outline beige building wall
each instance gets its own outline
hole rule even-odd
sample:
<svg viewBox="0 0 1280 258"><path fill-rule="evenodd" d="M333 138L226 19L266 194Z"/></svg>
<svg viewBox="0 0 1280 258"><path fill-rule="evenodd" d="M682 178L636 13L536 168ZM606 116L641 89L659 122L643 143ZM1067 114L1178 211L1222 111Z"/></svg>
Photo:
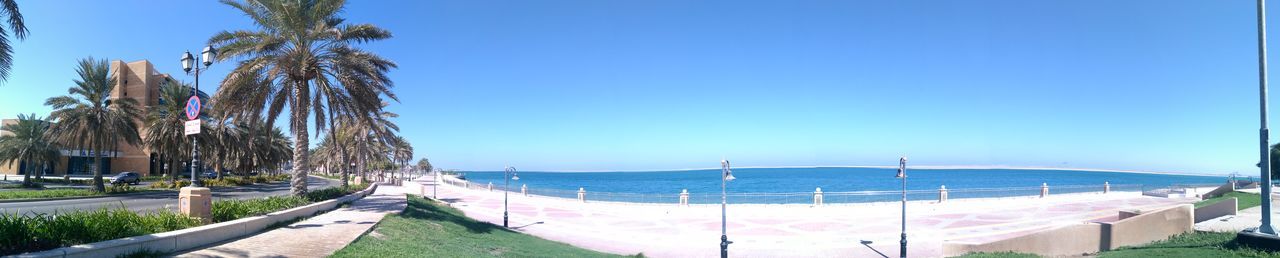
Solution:
<svg viewBox="0 0 1280 258"><path fill-rule="evenodd" d="M159 104L159 87L172 79L168 74L159 73L149 61L143 60L126 63L120 60L110 62L111 68L117 77L116 85L111 94L112 98L130 98L135 100L143 110L140 112L145 116L152 107ZM120 141L113 149L120 154L116 157L110 157L110 173L113 174L127 171L132 172L137 172L143 175L150 175L153 167L151 153L142 144L132 145ZM59 175L66 174L69 157L64 157L54 169L53 174ZM17 164L11 165L0 164L0 174L17 175ZM146 133L145 122L139 119L139 136L145 137ZM2 123L16 123L16 119L4 119ZM0 130L0 134L7 133Z"/></svg>

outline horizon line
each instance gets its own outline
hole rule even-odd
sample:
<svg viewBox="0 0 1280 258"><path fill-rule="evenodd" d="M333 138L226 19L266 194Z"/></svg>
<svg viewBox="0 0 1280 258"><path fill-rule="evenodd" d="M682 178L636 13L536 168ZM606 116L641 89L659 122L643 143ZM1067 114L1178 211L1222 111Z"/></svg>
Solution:
<svg viewBox="0 0 1280 258"><path fill-rule="evenodd" d="M1083 168L1046 167L1038 166L1015 166L993 165L917 165L915 166L907 166L908 169L933 170L949 169L958 170L998 169L1015 170L1052 170L1098 172L1174 175L1199 176L1229 176L1230 172L1223 174L1210 172L1206 173L1179 172L1169 171L1139 170ZM708 168L653 169L613 170L533 170L525 172L575 173L608 172L655 172L678 171L716 170L720 167L710 167ZM800 166L743 166L735 168L751 169L772 168L861 168L894 169L898 166L845 165L802 165ZM489 172L489 170L468 170L472 172ZM1250 176L1245 173L1240 176Z"/></svg>

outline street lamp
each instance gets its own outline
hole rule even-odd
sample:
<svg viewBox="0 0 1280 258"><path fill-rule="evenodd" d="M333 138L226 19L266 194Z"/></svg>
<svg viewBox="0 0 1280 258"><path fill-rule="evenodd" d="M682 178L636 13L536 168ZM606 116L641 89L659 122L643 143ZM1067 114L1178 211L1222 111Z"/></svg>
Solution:
<svg viewBox="0 0 1280 258"><path fill-rule="evenodd" d="M900 164L896 178L901 178L902 184L902 212L901 229L900 252L900 257L904 258L907 257L907 246L906 223L906 185L905 164L907 160L904 156L900 158Z"/></svg>
<svg viewBox="0 0 1280 258"><path fill-rule="evenodd" d="M503 191L504 191L504 203L503 226L508 228L508 204L509 188L510 190L509 184L511 180L519 180L516 168L508 166L504 169L504 177L505 183Z"/></svg>
<svg viewBox="0 0 1280 258"><path fill-rule="evenodd" d="M722 233L720 246L721 248L721 258L728 258L728 245L734 242L727 240L727 199L726 188L727 182L736 179L732 176L729 161L722 159L721 164L722 162Z"/></svg>
<svg viewBox="0 0 1280 258"><path fill-rule="evenodd" d="M1266 54L1265 0L1257 0L1257 7L1258 57L1259 70L1260 114L1260 152L1261 194L1262 214L1259 226L1255 232L1276 237L1277 233L1272 224L1271 198L1272 184L1270 166L1275 165L1270 163L1269 139L1268 118L1268 82Z"/></svg>
<svg viewBox="0 0 1280 258"><path fill-rule="evenodd" d="M192 74L192 69L194 68L195 87L192 92L192 96L198 96L199 88L199 76L201 72L201 67L194 64L195 60L190 52L188 51L181 56L181 64L185 73ZM203 187L203 183L199 178L199 162L198 137L192 135L192 148L193 154L191 166L191 170L192 186L199 187ZM207 46L202 50L201 61L206 68L212 64L217 52L212 46Z"/></svg>

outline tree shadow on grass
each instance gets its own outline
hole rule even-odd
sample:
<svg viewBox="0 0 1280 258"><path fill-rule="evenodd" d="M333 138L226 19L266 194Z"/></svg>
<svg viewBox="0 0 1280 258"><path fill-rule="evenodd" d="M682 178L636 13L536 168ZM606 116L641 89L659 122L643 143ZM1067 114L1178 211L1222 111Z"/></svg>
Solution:
<svg viewBox="0 0 1280 258"><path fill-rule="evenodd" d="M457 224L462 226L472 233L490 233L495 230L500 231L514 232L499 226L485 222L477 221L462 215L458 210L430 204L425 201L411 198L406 209L399 216L412 219L445 222Z"/></svg>

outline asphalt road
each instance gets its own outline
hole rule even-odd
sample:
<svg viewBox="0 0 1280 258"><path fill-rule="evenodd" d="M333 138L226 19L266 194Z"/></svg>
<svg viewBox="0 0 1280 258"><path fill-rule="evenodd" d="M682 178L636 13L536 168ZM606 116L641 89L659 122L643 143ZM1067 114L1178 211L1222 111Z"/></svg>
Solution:
<svg viewBox="0 0 1280 258"><path fill-rule="evenodd" d="M36 213L53 213L57 211L82 210L92 210L104 207L118 207L122 205L128 209L141 212L165 209L177 210L178 198L177 190L157 193L125 196L31 202L0 203L0 212L25 214ZM215 201L223 199L246 199L282 195L287 195L290 189L288 183L277 183L273 184L236 187L214 187L212 190ZM338 186L338 181L313 176L308 178L308 190L314 190Z"/></svg>

